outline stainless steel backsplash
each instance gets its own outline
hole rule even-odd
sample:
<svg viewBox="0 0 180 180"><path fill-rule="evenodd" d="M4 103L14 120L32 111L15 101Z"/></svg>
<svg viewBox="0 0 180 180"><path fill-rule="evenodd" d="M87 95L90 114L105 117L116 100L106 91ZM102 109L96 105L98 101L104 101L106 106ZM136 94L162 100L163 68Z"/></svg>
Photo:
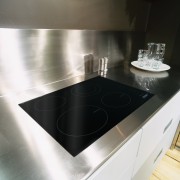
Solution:
<svg viewBox="0 0 180 180"><path fill-rule="evenodd" d="M0 85L1 83L0 93L1 97L5 93L13 91L19 91L36 86L84 74L88 74L98 70L98 59L104 57L109 57L108 68L118 66L123 61L130 61L135 60L137 53L137 49L142 48L144 44L145 33L143 32L110 31L77 30L40 30L36 29L32 30L8 29L0 29Z"/></svg>

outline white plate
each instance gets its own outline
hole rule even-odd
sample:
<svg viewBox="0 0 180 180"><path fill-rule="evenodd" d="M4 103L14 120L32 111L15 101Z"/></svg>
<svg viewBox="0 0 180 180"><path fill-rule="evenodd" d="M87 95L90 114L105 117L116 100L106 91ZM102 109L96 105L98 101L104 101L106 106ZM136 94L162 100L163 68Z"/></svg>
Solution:
<svg viewBox="0 0 180 180"><path fill-rule="evenodd" d="M154 69L150 67L144 66L143 67L139 66L139 62L137 61L132 61L131 64L132 65L137 68L140 69L148 71L157 72L165 71L170 69L170 66L166 64L161 64L159 68L160 69Z"/></svg>

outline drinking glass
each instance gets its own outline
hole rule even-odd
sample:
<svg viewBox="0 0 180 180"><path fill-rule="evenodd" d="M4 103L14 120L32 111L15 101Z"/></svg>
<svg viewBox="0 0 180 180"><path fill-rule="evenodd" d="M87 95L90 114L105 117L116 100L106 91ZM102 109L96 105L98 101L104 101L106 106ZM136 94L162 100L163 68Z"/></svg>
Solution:
<svg viewBox="0 0 180 180"><path fill-rule="evenodd" d="M165 44L163 43L158 43L157 46L156 54L156 58L154 59L162 59L164 57L165 51Z"/></svg>
<svg viewBox="0 0 180 180"><path fill-rule="evenodd" d="M148 50L140 49L138 52L138 58L139 66L142 67L146 65L146 62L149 50L148 52Z"/></svg>
<svg viewBox="0 0 180 180"><path fill-rule="evenodd" d="M152 68L155 69L159 69L164 59L163 57L165 53L165 44L163 43L158 43L157 45L156 54L154 58L154 60L152 64Z"/></svg>
<svg viewBox="0 0 180 180"><path fill-rule="evenodd" d="M149 50L148 58L149 60L153 60L155 58L157 50L157 44L155 43L149 43L147 44L148 46L148 52Z"/></svg>

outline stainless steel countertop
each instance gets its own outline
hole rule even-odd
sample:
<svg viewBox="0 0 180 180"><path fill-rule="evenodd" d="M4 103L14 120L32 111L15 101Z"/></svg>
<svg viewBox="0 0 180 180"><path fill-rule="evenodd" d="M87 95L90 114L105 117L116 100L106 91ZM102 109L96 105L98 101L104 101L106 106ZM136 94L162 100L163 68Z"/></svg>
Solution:
<svg viewBox="0 0 180 180"><path fill-rule="evenodd" d="M137 130L141 128L143 124L177 92L180 87L180 74L172 70L166 72L154 73L147 72L136 69L128 65L123 65L120 67L108 69L107 78L141 89L154 93L156 95L152 98L99 139L74 158L65 150L25 112L18 106L18 104L34 98L76 83L98 75L96 73L89 75L82 75L62 81L55 81L55 83L51 77L52 83L37 86L31 89L8 93L0 98L0 180L54 180L64 179L73 180L86 179L95 171L132 136ZM48 73L49 76L56 76L51 69Z"/></svg>

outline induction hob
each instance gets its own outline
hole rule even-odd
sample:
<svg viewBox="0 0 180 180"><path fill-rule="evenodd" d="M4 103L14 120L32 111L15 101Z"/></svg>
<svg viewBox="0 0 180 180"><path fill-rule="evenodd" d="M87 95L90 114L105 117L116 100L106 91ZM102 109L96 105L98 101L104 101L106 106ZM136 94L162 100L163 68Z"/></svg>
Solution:
<svg viewBox="0 0 180 180"><path fill-rule="evenodd" d="M22 109L23 109L60 144L73 156L77 155L125 118L153 96L153 94L131 87L122 84L118 82L101 77L96 77L62 89L23 103L19 104Z"/></svg>

